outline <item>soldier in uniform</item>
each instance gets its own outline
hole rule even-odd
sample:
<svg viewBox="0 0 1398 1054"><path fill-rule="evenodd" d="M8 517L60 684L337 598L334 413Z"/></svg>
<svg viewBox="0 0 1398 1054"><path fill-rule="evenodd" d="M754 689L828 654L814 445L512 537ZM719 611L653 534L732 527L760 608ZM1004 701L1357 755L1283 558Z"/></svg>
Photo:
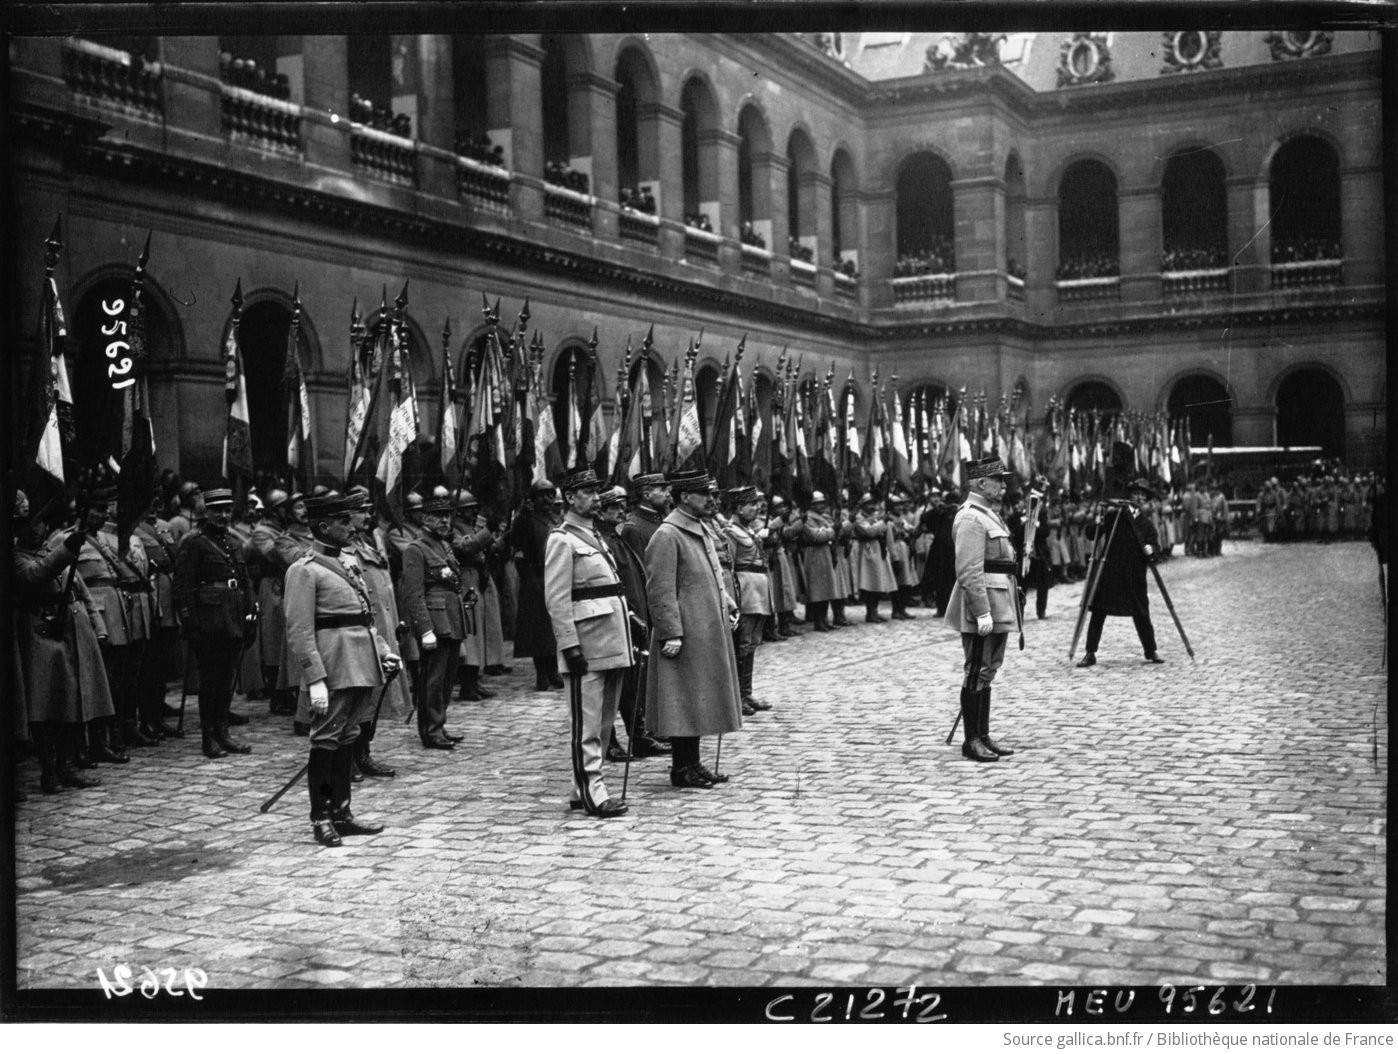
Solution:
<svg viewBox="0 0 1398 1054"><path fill-rule="evenodd" d="M343 836L378 834L384 826L355 819L351 808L353 752L363 724L372 719L378 688L397 673L401 663L395 650L378 632L363 571L349 547L353 530L350 513L354 500L331 494L308 500L308 520L313 533L312 549L287 571L285 595L288 649L304 690L298 706L310 727L308 782L314 838L321 846L339 846Z"/></svg>
<svg viewBox="0 0 1398 1054"><path fill-rule="evenodd" d="M618 486L600 493L595 525L610 551L625 589L624 594L632 621L633 639L639 642L648 640L649 622L644 556L634 550L619 532L626 509L626 489ZM628 733L628 746L634 758L668 755L671 747L650 735L646 728L646 703L642 664L627 667L624 673L619 708ZM625 760L625 752L618 748L614 733L607 749L608 761Z"/></svg>
<svg viewBox="0 0 1398 1054"><path fill-rule="evenodd" d="M1114 505L1104 516L1100 511L1094 521L1087 526L1087 536L1094 539L1104 532L1111 538L1110 548L1104 553L1102 571L1091 603L1085 654L1077 666L1085 668L1096 664L1096 654L1107 615L1132 617L1147 663L1158 664L1165 662L1157 655L1155 634L1149 611L1146 580L1147 563L1158 550L1158 536L1149 518L1139 507L1138 500L1152 496L1152 488L1145 479L1137 479L1128 486L1129 506Z"/></svg>
<svg viewBox="0 0 1398 1054"><path fill-rule="evenodd" d="M353 529L349 549L359 563L374 614L375 628L380 637L394 645L397 653L401 638L407 636L406 627L401 623L387 555L380 539L370 527L372 500L367 488L357 485L346 494ZM373 758L370 748L377 729L377 720L383 705L388 705L390 714L410 707L404 679L395 677L388 685L383 700L360 726L360 735L355 742L352 774L381 778L392 778L397 775L394 769Z"/></svg>
<svg viewBox="0 0 1398 1054"><path fill-rule="evenodd" d="M906 495L899 493L890 498L888 519L890 532L889 553L896 588L891 596L892 608L892 618L896 620L914 620L918 618L907 610L913 599L913 593L919 583L910 544L915 524L910 519L910 503Z"/></svg>
<svg viewBox="0 0 1398 1054"><path fill-rule="evenodd" d="M256 602L241 551L228 531L233 501L230 489L210 489L204 494L205 519L180 542L175 558L173 594L183 637L191 643L200 678L198 696L203 754L213 760L229 753L248 754L252 748L230 736L228 716L236 668L243 649L256 633Z"/></svg>
<svg viewBox="0 0 1398 1054"><path fill-rule="evenodd" d="M650 540L670 509L670 498L664 475L659 473L637 475L631 482L631 491L636 497L635 504L618 530L622 538L639 554L644 558Z"/></svg>
<svg viewBox="0 0 1398 1054"><path fill-rule="evenodd" d="M263 515L264 507L257 493L249 491L239 515L235 500L235 513L228 529L244 560L255 596L260 590L261 566L259 556L251 544L252 534ZM240 658L236 680L248 701L258 700L268 697L264 682L259 638L255 637L244 650ZM233 723L239 723L233 713Z"/></svg>
<svg viewBox="0 0 1398 1054"><path fill-rule="evenodd" d="M426 535L408 544L403 550L402 603L410 628L417 637L422 656L421 697L417 701L418 732L425 749L451 750L461 738L445 730L445 719L460 659L460 649L469 632L470 606L475 604L475 591L467 593L461 566L451 548L452 499L435 495L422 506Z"/></svg>
<svg viewBox="0 0 1398 1054"><path fill-rule="evenodd" d="M590 468L571 473L561 484L566 506L563 522L548 534L545 557L545 602L557 641L570 708L573 788L569 806L601 819L624 815L630 807L610 797L602 775L603 752L615 723L625 670L634 664L630 614L624 596L624 588L610 550L594 527L593 517L599 489L598 477Z"/></svg>
<svg viewBox="0 0 1398 1054"><path fill-rule="evenodd" d="M854 519L853 534L856 541L853 557L857 586L863 598L866 611L866 623L882 623L888 621L877 612L883 596L894 592L897 587L889 556L890 531L888 522L874 493L866 493L861 500L859 510Z"/></svg>
<svg viewBox="0 0 1398 1054"><path fill-rule="evenodd" d="M478 701L493 697L495 692L485 687L480 680L483 669L499 666L503 659L503 632L499 591L491 573L489 560L492 547L503 539L498 526L481 514L480 504L468 490L457 490L455 497L455 519L452 525L451 547L460 564L464 586L479 598L475 610L475 630L468 634L462 645L459 668L461 700Z"/></svg>
<svg viewBox="0 0 1398 1054"><path fill-rule="evenodd" d="M964 728L963 757L979 762L992 762L1015 752L996 743L988 732L992 682L1003 662L1009 632L1018 628L1021 621L1015 578L1015 550L1010 531L998 513L1009 473L1002 461L994 455L966 464L968 497L958 510L953 523L956 575L946 614L946 624L961 634L965 661L960 703Z"/></svg>
<svg viewBox="0 0 1398 1054"><path fill-rule="evenodd" d="M203 518L203 500L201 488L197 483L190 481L179 485L176 510L168 522L171 533L177 545L194 526L197 521Z"/></svg>
<svg viewBox="0 0 1398 1054"><path fill-rule="evenodd" d="M552 508L556 488L550 481L544 480L532 484L527 508L516 517L508 536L518 574L518 599L513 637L513 653L516 658L531 658L536 672L536 692L564 687L557 667L557 647L544 599L544 569L547 537L555 525Z"/></svg>
<svg viewBox="0 0 1398 1054"><path fill-rule="evenodd" d="M807 610L815 632L830 632L833 628L828 615L831 601L844 599L837 582L835 561L836 531L834 522L826 515L827 501L823 491L813 491L800 540L802 550L807 592Z"/></svg>
<svg viewBox="0 0 1398 1054"><path fill-rule="evenodd" d="M804 529L804 521L781 495L774 495L770 501L764 542L767 552L767 561L771 582L773 613L771 629L777 638L782 640L803 635L804 631L797 628L794 622L794 615L799 599L799 589L794 567L786 544L799 538Z"/></svg>
<svg viewBox="0 0 1398 1054"><path fill-rule="evenodd" d="M183 737L182 731L164 724L167 673L178 660L179 632L173 596L173 570L177 544L166 521L158 517L159 497L154 496L143 520L134 527L134 535L140 539L150 565L154 590L155 617L151 627L151 637L138 677L138 706L142 731L148 736L159 738Z"/></svg>
<svg viewBox="0 0 1398 1054"><path fill-rule="evenodd" d="M648 600L652 621L647 697L653 704L656 734L669 738L673 749L671 779L673 787L709 788L729 778L710 770L700 761L699 738L738 730L742 726L739 681L732 632L739 620L739 607L724 588L718 556L701 523L711 498L708 474L698 471L677 473L670 478L676 506L653 536L646 555Z"/></svg>
<svg viewBox="0 0 1398 1054"><path fill-rule="evenodd" d="M120 554L115 519L116 511L115 486L89 491L86 496L85 541L79 554L78 571L101 612L109 635L104 654L109 685L116 711L115 723L107 726L103 753L120 754L124 746L147 747L161 742L145 735L138 725L138 677L150 636L153 610L149 565L139 538L131 537L125 555Z"/></svg>
<svg viewBox="0 0 1398 1054"><path fill-rule="evenodd" d="M762 559L761 543L754 530L759 505L756 488L749 486L731 489L727 498L734 517L727 522L727 534L733 550L733 572L740 618L734 636L742 715L746 716L772 709L772 704L754 698L752 685L756 652L761 641L763 624L772 614L771 589L766 567ZM822 629L823 615L813 614L816 630ZM803 537L810 526L803 523Z"/></svg>
<svg viewBox="0 0 1398 1054"><path fill-rule="evenodd" d="M1274 475L1265 483L1256 500L1256 515L1261 527L1263 542L1272 542L1275 538L1278 530L1279 522L1286 504L1286 496L1277 479Z"/></svg>
<svg viewBox="0 0 1398 1054"><path fill-rule="evenodd" d="M114 714L100 646L108 639L105 624L80 578L69 573L85 542L83 530L74 528L49 545L44 544L46 525L40 515L32 516L25 493L17 491L14 508L13 587L16 669L21 732L27 731L41 766L40 786L43 793L56 793L63 787L86 789L100 784L77 771L86 721L105 721Z"/></svg>
<svg viewBox="0 0 1398 1054"><path fill-rule="evenodd" d="M295 712L295 689L278 685L278 673L283 664L285 629L283 590L286 571L302 554L302 547L288 531L290 513L288 492L279 488L267 492L265 517L252 531L248 547L257 557L255 563L258 570L258 601L260 613L258 648L261 654L263 681L270 694L271 713L290 715Z"/></svg>
<svg viewBox="0 0 1398 1054"><path fill-rule="evenodd" d="M392 581L401 611L406 614L403 602L402 579L402 552L410 542L426 536L426 531L422 524L424 498L415 491L405 495L402 521L389 526L383 531L385 543L384 548L389 558ZM401 640L402 649L400 656L408 671L408 683L403 686L403 691L411 696L419 692L421 682L420 655L416 639L412 632L407 632Z"/></svg>

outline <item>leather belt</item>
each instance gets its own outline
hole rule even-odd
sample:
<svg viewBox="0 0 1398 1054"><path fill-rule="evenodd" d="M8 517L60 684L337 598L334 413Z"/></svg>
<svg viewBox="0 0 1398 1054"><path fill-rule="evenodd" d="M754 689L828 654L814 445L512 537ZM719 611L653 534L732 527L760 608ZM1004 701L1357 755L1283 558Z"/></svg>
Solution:
<svg viewBox="0 0 1398 1054"><path fill-rule="evenodd" d="M579 601L625 595L624 586L620 583L594 586L575 587L572 591L572 601Z"/></svg>
<svg viewBox="0 0 1398 1054"><path fill-rule="evenodd" d="M743 564L741 565L735 565L733 569L736 572L759 573L766 574L768 570L766 566L762 564Z"/></svg>
<svg viewBox="0 0 1398 1054"><path fill-rule="evenodd" d="M369 627L373 625L372 615L368 613L361 613L352 615L348 614L320 616L315 617L315 631L354 627Z"/></svg>
<svg viewBox="0 0 1398 1054"><path fill-rule="evenodd" d="M984 562L984 573L1014 574L1016 570L1016 565L1014 561L1006 561L988 560Z"/></svg>
<svg viewBox="0 0 1398 1054"><path fill-rule="evenodd" d="M229 578L227 579L212 579L199 582L199 586L224 586L237 592L240 588L239 582L237 578Z"/></svg>
<svg viewBox="0 0 1398 1054"><path fill-rule="evenodd" d="M111 577L99 577L85 580L85 584L90 588L94 586L102 587L107 586L114 587L118 585L118 580Z"/></svg>

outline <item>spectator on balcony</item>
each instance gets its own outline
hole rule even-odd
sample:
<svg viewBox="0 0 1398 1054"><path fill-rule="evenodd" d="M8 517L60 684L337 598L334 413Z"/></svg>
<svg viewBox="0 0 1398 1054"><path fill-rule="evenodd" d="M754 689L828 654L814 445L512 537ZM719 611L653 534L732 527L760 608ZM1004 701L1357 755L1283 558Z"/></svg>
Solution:
<svg viewBox="0 0 1398 1054"><path fill-rule="evenodd" d="M1227 251L1222 245L1211 247L1183 247L1168 249L1162 254L1162 272L1177 272L1207 270L1214 270L1226 267Z"/></svg>
<svg viewBox="0 0 1398 1054"><path fill-rule="evenodd" d="M1119 275L1119 261L1116 256L1105 253L1087 253L1067 258L1060 263L1057 274L1058 281L1066 281L1104 277L1115 277Z"/></svg>
<svg viewBox="0 0 1398 1054"><path fill-rule="evenodd" d="M766 245L765 238L755 230L752 221L744 221L740 229L740 241L744 244L756 247L762 249L766 249Z"/></svg>
<svg viewBox="0 0 1398 1054"><path fill-rule="evenodd" d="M1285 263L1330 260L1339 260L1344 257L1340 243L1336 240L1307 236L1292 236L1278 239L1273 243L1272 256L1273 263Z"/></svg>

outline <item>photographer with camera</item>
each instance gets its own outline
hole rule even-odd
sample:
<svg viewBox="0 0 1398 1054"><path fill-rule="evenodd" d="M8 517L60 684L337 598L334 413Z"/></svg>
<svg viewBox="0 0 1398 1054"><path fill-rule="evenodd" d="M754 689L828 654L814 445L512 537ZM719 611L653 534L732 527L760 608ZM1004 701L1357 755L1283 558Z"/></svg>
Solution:
<svg viewBox="0 0 1398 1054"><path fill-rule="evenodd" d="M1165 662L1157 654L1156 639L1148 604L1146 580L1147 562L1155 557L1159 547L1158 533L1141 502L1155 496L1150 483L1143 478L1138 478L1127 486L1128 499L1105 501L1086 529L1087 537L1095 539L1104 532L1110 541L1098 557L1102 562L1100 576L1088 607L1091 613L1084 656L1076 665L1082 669L1096 664L1096 653L1107 616L1131 616L1147 663L1158 664Z"/></svg>

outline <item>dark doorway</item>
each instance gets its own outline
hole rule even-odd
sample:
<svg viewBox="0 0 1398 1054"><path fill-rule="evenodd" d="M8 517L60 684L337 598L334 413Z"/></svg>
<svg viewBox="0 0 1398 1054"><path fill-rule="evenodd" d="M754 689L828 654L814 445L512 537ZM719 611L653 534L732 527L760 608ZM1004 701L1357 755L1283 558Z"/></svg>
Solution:
<svg viewBox="0 0 1398 1054"><path fill-rule="evenodd" d="M1217 447L1231 447L1233 443L1231 413L1231 398L1223 385L1213 378L1203 375L1192 375L1179 380L1172 389L1167 403L1169 416L1173 419L1184 418L1187 422L1189 445L1195 449L1205 449L1211 444Z"/></svg>
<svg viewBox="0 0 1398 1054"><path fill-rule="evenodd" d="M1309 368L1296 371L1284 380L1277 393L1277 444L1283 446L1321 446L1324 457L1344 460L1345 454L1344 398L1340 385L1331 375L1320 369Z"/></svg>

